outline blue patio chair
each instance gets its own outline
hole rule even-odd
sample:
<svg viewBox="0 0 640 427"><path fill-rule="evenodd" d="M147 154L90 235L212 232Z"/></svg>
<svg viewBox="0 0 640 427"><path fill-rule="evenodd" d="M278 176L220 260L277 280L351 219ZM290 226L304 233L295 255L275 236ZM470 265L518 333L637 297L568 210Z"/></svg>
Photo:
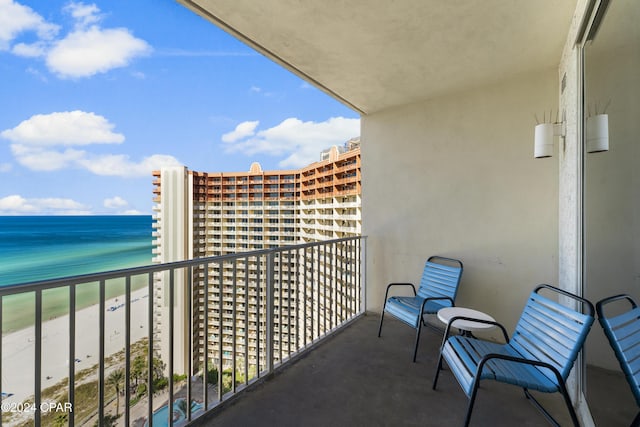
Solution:
<svg viewBox="0 0 640 427"><path fill-rule="evenodd" d="M427 314L436 314L442 307L449 307L454 305L463 270L463 265L461 261L454 259L437 256L430 256L426 262L417 292L413 283L392 283L387 286L378 333L380 338L385 314L387 312L416 330L416 334L413 359L415 363L422 325L427 325L423 316ZM408 286L412 288L414 296L395 296L389 297L389 289L399 286Z"/></svg>
<svg viewBox="0 0 640 427"><path fill-rule="evenodd" d="M527 398L555 425L559 425L531 394L529 389L547 393L561 392L574 425L579 426L576 414L566 389L565 382L582 347L594 320L594 307L588 300L548 285L539 285L531 294L524 309L511 339L503 326L496 322L484 321L479 322L497 325L502 331L507 344L502 344L465 336L449 336L452 323L461 317L455 317L450 320L445 333L433 385L435 391L440 370L444 359L469 399L468 407L464 426L469 424L476 396L481 380L489 379L522 387ZM583 305L587 313L570 308L540 294L541 289L547 289L554 294L570 298Z"/></svg>
<svg viewBox="0 0 640 427"><path fill-rule="evenodd" d="M622 294L606 298L600 301L596 304L596 308L599 322L603 329L626 377L628 383L635 398L637 405L640 406L640 310L635 301L628 295ZM619 314L607 317L604 312L604 306L611 303L623 300L629 302L629 309ZM634 419L631 426L640 426L640 411Z"/></svg>

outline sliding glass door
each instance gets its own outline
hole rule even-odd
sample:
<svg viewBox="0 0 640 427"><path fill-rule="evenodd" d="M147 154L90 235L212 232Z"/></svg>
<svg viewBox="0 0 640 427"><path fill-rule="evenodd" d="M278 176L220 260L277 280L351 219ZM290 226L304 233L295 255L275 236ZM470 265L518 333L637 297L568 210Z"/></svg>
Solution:
<svg viewBox="0 0 640 427"><path fill-rule="evenodd" d="M584 131L583 188L584 264L583 275L585 296L594 303L607 296L628 292L640 303L640 1L614 0L609 3L605 13L596 18L590 40L584 43ZM586 394L596 425L628 425L637 412L635 402L626 383L620 374L619 366L599 325L595 324L586 344L587 379Z"/></svg>

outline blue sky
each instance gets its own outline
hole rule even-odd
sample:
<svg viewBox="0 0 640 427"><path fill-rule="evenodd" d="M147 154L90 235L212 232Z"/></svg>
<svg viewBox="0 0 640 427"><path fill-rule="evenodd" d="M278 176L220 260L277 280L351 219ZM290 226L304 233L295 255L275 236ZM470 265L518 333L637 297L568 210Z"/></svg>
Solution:
<svg viewBox="0 0 640 427"><path fill-rule="evenodd" d="M359 135L359 115L172 0L106 0L91 2L44 0L0 0L0 215L152 213L152 169L181 164L198 171L248 171L252 161L259 161L265 170L298 168L319 159L320 150Z"/></svg>

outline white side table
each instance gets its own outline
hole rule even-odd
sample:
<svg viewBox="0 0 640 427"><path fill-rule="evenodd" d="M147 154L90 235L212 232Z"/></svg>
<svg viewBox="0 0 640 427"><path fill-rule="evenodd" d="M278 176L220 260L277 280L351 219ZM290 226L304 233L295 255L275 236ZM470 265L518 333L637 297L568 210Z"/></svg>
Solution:
<svg viewBox="0 0 640 427"><path fill-rule="evenodd" d="M452 318L461 316L476 319L490 321L495 321L494 318L487 314L473 309L461 307L447 307L439 310L437 314L439 320L447 326ZM462 335L469 336L473 336L472 332L475 331L494 329L495 325L485 323L475 322L471 320L458 319L453 322L452 326L460 330Z"/></svg>

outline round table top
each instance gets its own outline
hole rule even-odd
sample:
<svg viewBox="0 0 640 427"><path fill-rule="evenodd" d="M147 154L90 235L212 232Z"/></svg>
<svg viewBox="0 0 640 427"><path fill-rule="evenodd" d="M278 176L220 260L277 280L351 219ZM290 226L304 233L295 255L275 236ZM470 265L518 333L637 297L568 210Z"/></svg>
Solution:
<svg viewBox="0 0 640 427"><path fill-rule="evenodd" d="M448 324L451 318L459 316L469 317L482 320L495 321L495 319L487 314L473 309L461 307L447 307L439 310L437 314L439 320L446 324ZM470 331L490 329L496 326L494 325L488 324L459 319L453 322L452 326L460 330Z"/></svg>

